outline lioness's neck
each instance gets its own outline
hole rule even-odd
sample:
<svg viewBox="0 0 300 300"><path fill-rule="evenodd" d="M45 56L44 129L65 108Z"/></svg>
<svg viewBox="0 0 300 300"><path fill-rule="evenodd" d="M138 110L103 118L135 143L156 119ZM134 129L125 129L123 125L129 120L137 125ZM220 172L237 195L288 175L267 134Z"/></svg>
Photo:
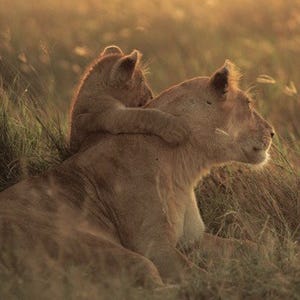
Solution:
<svg viewBox="0 0 300 300"><path fill-rule="evenodd" d="M195 142L193 140L189 140L184 144L172 149L167 155L169 160L172 173L173 180L176 185L182 185L190 187L194 187L199 181L202 177L208 173L213 166L219 164L214 157L214 155L211 155L207 148L206 144L199 145L195 145Z"/></svg>

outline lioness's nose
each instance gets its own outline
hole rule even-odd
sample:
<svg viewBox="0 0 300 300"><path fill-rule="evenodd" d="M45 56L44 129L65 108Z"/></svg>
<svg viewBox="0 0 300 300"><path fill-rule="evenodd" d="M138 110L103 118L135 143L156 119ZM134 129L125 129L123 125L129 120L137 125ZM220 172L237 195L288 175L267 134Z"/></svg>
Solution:
<svg viewBox="0 0 300 300"><path fill-rule="evenodd" d="M275 135L275 131L272 125L268 124L267 131L268 129L271 138L273 138Z"/></svg>

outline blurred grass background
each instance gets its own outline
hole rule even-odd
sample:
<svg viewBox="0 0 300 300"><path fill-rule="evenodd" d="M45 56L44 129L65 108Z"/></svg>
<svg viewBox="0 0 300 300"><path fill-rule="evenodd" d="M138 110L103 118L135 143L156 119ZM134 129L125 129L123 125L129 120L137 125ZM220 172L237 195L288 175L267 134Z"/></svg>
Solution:
<svg viewBox="0 0 300 300"><path fill-rule="evenodd" d="M250 239L262 245L265 254L258 254L255 258L246 256L221 258L213 261L206 256L199 258L209 271L209 279L197 278L184 289L181 299L198 299L202 297L209 299L300 299L300 262L299 255L300 227L300 74L300 0L268 0L264 1L242 0L205 0L201 1L185 0L133 0L125 2L120 0L102 1L97 0L71 1L46 0L42 1L0 0L0 190L30 175L38 174L66 158L68 154L65 138L68 126L68 111L74 89L86 65L92 61L104 47L110 44L117 44L125 51L139 49L144 55L144 61L149 64L149 82L156 93L185 79L200 75L209 75L229 57L243 72L242 87L253 91L256 108L275 126L277 137L271 151L272 159L265 169L253 171L243 166L235 165L216 170L200 184L196 191L201 209L208 231L224 236ZM8 271L0 264L0 291L5 299L36 299L38 293L48 293L46 298L55 295L55 299L98 299L103 291L92 283L81 277L81 269L67 274L63 290L55 275L46 275L48 285L36 281L40 274L25 279L22 272ZM139 299L139 294L126 290L125 294L114 294L116 298ZM79 277L85 284L81 291L75 287Z"/></svg>

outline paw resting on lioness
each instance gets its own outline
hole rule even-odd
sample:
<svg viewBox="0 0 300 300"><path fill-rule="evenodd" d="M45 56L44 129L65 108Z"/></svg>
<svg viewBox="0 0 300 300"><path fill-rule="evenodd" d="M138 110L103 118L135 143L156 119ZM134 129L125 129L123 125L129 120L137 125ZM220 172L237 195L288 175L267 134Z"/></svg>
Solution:
<svg viewBox="0 0 300 300"><path fill-rule="evenodd" d="M168 143L172 145L177 145L187 140L189 136L190 132L190 129L187 123L183 120L179 118L175 117L171 116L173 117L168 118L165 124L164 123L161 129L160 136Z"/></svg>

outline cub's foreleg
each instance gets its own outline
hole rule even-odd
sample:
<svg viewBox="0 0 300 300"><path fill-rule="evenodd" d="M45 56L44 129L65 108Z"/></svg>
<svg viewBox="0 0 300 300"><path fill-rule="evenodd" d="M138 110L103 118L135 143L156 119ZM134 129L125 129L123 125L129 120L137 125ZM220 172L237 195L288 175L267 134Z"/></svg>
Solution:
<svg viewBox="0 0 300 300"><path fill-rule="evenodd" d="M72 124L70 140L71 145L76 145L75 148L82 143L84 139L89 133L98 132L108 132L113 134L126 133L130 133L153 134L159 136L171 145L179 144L188 138L189 128L187 124L182 120L172 115L155 109L139 108L128 108L126 107L118 101L112 98L106 101L90 101L89 106L92 108L79 114L74 114Z"/></svg>

